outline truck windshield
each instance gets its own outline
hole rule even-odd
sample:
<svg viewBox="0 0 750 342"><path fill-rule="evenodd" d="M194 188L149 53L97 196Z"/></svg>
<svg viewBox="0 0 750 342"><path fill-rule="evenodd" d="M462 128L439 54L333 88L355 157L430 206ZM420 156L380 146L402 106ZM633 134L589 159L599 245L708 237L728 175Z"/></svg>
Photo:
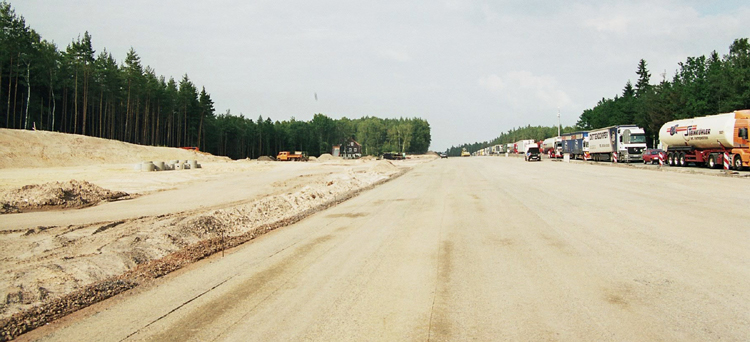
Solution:
<svg viewBox="0 0 750 342"><path fill-rule="evenodd" d="M529 153L536 154L540 153L539 152L539 148L529 148Z"/></svg>
<svg viewBox="0 0 750 342"><path fill-rule="evenodd" d="M630 143L644 143L646 142L646 138L645 134L631 134L630 137Z"/></svg>

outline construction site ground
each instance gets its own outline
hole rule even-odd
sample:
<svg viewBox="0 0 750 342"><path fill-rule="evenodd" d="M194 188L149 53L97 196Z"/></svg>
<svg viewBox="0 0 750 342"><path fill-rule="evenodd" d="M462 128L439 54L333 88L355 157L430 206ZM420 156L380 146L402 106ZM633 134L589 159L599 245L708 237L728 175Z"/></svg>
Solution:
<svg viewBox="0 0 750 342"><path fill-rule="evenodd" d="M371 159L345 160L326 155L314 162L284 162L230 159L173 148L137 146L116 141L47 132L0 130L0 202L4 210L0 217L0 317L6 338L98 301L98 297L79 305L76 294L110 297L100 292L119 292L123 289L100 285L124 280L130 282L126 289L151 278L156 278L213 253L211 244L221 237L224 248L237 245L342 201L369 187L382 183L420 163L432 160L435 156L418 156L396 163ZM167 161L171 160L198 160L202 167L197 169L144 172L137 169L142 161ZM51 305L60 315L45 317L29 312L41 305ZM32 322L31 326L16 322L7 323L14 314ZM188 254L188 262L171 260L177 253Z"/></svg>
<svg viewBox="0 0 750 342"><path fill-rule="evenodd" d="M268 181L289 186L288 190L259 192L250 203L241 199L188 210L93 223L5 229L4 240L21 245L3 255L3 282L51 278L50 286L73 278L98 284L63 302L51 301L53 289L46 294L47 311L64 310L75 303L111 291L120 295L96 301L70 315L47 322L17 339L50 341L145 340L170 341L236 340L249 341L291 340L464 341L745 341L750 334L750 258L747 202L750 180L742 175L715 177L712 172L659 172L630 165L607 167L602 163L524 162L522 158L484 157L438 159L426 156L397 162L333 160L303 164L216 161L215 170L239 168L207 182L222 182L255 167L270 169L255 173L258 178L288 172L295 177ZM153 189L131 199L120 199L76 211L126 203L204 182L198 177ZM124 276L97 283L93 263L97 257ZM12 299L43 293L36 286L9 291ZM331 189L340 183L357 184L355 196ZM131 192L94 179L90 181L107 190ZM257 221L293 212L278 224ZM16 215L39 215L47 212L0 215L1 220ZM219 241L230 246L219 253ZM121 170L138 178L143 173ZM36 265L18 272L24 263Z"/></svg>

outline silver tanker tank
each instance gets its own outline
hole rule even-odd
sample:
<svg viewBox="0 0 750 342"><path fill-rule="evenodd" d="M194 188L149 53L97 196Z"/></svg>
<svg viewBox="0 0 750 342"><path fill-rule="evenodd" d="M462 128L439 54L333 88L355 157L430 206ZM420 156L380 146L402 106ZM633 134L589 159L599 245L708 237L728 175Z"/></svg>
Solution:
<svg viewBox="0 0 750 342"><path fill-rule="evenodd" d="M688 119L676 120L665 123L659 131L659 138L665 150L668 146L690 146L700 149L710 149L729 148L733 148L734 143L735 113L728 113Z"/></svg>

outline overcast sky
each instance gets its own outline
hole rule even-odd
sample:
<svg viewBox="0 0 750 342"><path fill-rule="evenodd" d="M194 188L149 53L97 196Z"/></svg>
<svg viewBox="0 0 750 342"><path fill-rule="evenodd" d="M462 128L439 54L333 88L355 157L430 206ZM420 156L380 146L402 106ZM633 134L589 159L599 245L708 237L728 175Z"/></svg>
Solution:
<svg viewBox="0 0 750 342"><path fill-rule="evenodd" d="M97 53L106 47L121 64L131 46L156 73L179 80L186 73L198 87L204 86L214 101L217 113L230 112L255 119L260 115L277 120L309 120L317 112L334 118L376 116L383 118L418 117L428 120L432 128L432 149L440 151L462 143L489 140L514 127L530 125L555 126L559 107L562 125L574 125L583 110L594 106L600 98L620 94L627 80L635 82L637 61L645 59L652 74L652 83L658 83L665 71L668 79L686 57L703 55L715 50L724 56L735 38L750 37L750 6L748 1L677 0L619 1L553 1L531 0L507 1L309 1L163 0L159 1L59 0L17 0L10 3L44 39L54 41L62 51L74 39L89 30Z"/></svg>

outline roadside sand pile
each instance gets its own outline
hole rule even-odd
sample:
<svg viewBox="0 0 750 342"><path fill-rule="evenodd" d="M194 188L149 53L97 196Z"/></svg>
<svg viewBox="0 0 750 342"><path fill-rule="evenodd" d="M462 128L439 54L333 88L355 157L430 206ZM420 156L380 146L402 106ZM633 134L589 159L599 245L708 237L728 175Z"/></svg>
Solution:
<svg viewBox="0 0 750 342"><path fill-rule="evenodd" d="M328 161L337 160L341 160L341 158L339 157L335 157L328 153L327 153L320 155L317 159L317 161L323 162Z"/></svg>
<svg viewBox="0 0 750 342"><path fill-rule="evenodd" d="M271 157L267 156L262 156L257 159L259 161L275 161L275 159Z"/></svg>
<svg viewBox="0 0 750 342"><path fill-rule="evenodd" d="M373 165L370 169L370 171L377 173L382 173L380 174L395 172L399 168L396 166L391 162L387 160L380 160L382 161L377 161L375 165Z"/></svg>
<svg viewBox="0 0 750 342"><path fill-rule="evenodd" d="M17 189L0 192L0 214L15 213L44 210L82 208L92 206L104 201L113 201L129 196L126 192L111 191L85 181L72 180L67 182L55 182L33 185L27 185Z"/></svg>
<svg viewBox="0 0 750 342"><path fill-rule="evenodd" d="M139 163L143 161L174 160L198 160L202 162L229 162L230 158L214 156L206 153L192 151L176 148L145 146L105 139L78 135L44 131L34 131L10 129L0 129L0 168L54 167L105 164L120 164Z"/></svg>
<svg viewBox="0 0 750 342"><path fill-rule="evenodd" d="M399 175L404 170L396 168L389 173L374 172L350 167L339 172L304 178L305 182L289 191L244 204L216 210L187 212L119 221L94 223L78 226L39 227L0 233L0 243L10 247L0 250L2 269L0 280L0 333L17 336L16 332L28 330L25 322L33 322L32 328L133 287L144 281L161 276L217 252L243 243L269 231L298 221L309 215L352 197L362 191Z"/></svg>

